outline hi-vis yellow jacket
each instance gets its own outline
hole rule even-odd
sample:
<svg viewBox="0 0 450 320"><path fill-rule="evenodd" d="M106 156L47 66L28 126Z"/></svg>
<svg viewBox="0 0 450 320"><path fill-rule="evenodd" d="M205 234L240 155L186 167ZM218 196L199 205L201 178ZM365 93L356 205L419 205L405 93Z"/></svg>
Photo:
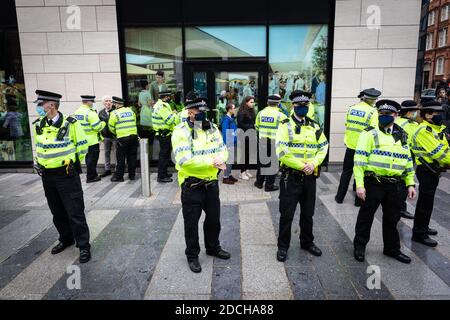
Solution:
<svg viewBox="0 0 450 320"><path fill-rule="evenodd" d="M346 127L344 139L344 142L347 148L355 150L358 142L358 139L362 131L369 127L374 127L374 128L378 126L378 118L377 109L371 106L365 102L362 101L350 107L347 113L346 121L345 125Z"/></svg>

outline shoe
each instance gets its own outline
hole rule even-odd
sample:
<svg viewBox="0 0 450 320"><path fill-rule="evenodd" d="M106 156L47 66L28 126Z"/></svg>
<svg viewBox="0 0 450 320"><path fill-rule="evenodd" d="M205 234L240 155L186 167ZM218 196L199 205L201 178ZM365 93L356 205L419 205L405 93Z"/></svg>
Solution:
<svg viewBox="0 0 450 320"><path fill-rule="evenodd" d="M191 271L195 273L200 273L202 269L198 259L197 257L196 259L188 260L188 264Z"/></svg>
<svg viewBox="0 0 450 320"><path fill-rule="evenodd" d="M247 176L246 172L242 172L239 174L239 178L243 180L248 180L250 179L249 176Z"/></svg>
<svg viewBox="0 0 450 320"><path fill-rule="evenodd" d="M129 176L129 180L134 181L136 179L135 176Z"/></svg>
<svg viewBox="0 0 450 320"><path fill-rule="evenodd" d="M362 262L364 262L365 258L365 253L364 249L359 249L355 248L354 251L354 257L357 261Z"/></svg>
<svg viewBox="0 0 450 320"><path fill-rule="evenodd" d="M259 189L262 189L263 188L263 184L260 184L256 181L255 180L254 186Z"/></svg>
<svg viewBox="0 0 450 320"><path fill-rule="evenodd" d="M84 263L88 262L91 258L91 256L90 249L80 249L80 254L79 261L80 263Z"/></svg>
<svg viewBox="0 0 450 320"><path fill-rule="evenodd" d="M108 176L112 174L111 170L107 170L102 174L99 176L102 178Z"/></svg>
<svg viewBox="0 0 450 320"><path fill-rule="evenodd" d="M159 178L158 177L157 182L162 183L168 183L173 182L173 179L168 177L163 177L165 178Z"/></svg>
<svg viewBox="0 0 450 320"><path fill-rule="evenodd" d="M408 264L411 263L411 258L408 256L399 251L398 253L394 253L394 254L387 252L384 251L383 254L387 256L391 257L397 260L402 263Z"/></svg>
<svg viewBox="0 0 450 320"><path fill-rule="evenodd" d="M337 196L335 196L335 199L336 203L341 204L343 203L343 200L337 198Z"/></svg>
<svg viewBox="0 0 450 320"><path fill-rule="evenodd" d="M429 247L436 247L438 244L438 242L430 238L424 238L413 236L411 240L425 245Z"/></svg>
<svg viewBox="0 0 450 320"><path fill-rule="evenodd" d="M287 250L285 249L278 249L276 258L277 258L278 261L283 262L287 259Z"/></svg>
<svg viewBox="0 0 450 320"><path fill-rule="evenodd" d="M166 177L171 178L172 178L173 174L172 173L168 173L167 172Z"/></svg>
<svg viewBox="0 0 450 320"><path fill-rule="evenodd" d="M428 228L427 233L426 231L427 235L436 236L438 233L438 231L434 229Z"/></svg>
<svg viewBox="0 0 450 320"><path fill-rule="evenodd" d="M124 182L124 178L123 177L119 178L119 177L114 176L109 180L112 182Z"/></svg>
<svg viewBox="0 0 450 320"><path fill-rule="evenodd" d="M221 249L214 253L212 253L207 251L206 253L207 255L214 256L221 259L225 260L230 259L231 256L230 253L227 252L222 249Z"/></svg>
<svg viewBox="0 0 450 320"><path fill-rule="evenodd" d="M410 219L414 219L414 215L410 213L407 211L400 211L400 214L401 218Z"/></svg>
<svg viewBox="0 0 450 320"><path fill-rule="evenodd" d="M314 244L310 244L312 245L305 246L301 246L302 249L307 251L311 254L315 256L320 256L322 255L322 251Z"/></svg>
<svg viewBox="0 0 450 320"><path fill-rule="evenodd" d="M238 182L239 180L235 178L231 175L230 174L229 179L234 182Z"/></svg>
<svg viewBox="0 0 450 320"><path fill-rule="evenodd" d="M253 178L253 175L248 171L250 170L246 170L245 172L246 174L249 178Z"/></svg>
<svg viewBox="0 0 450 320"><path fill-rule="evenodd" d="M65 244L61 242L59 242L56 246L52 248L51 253L53 255L57 254L63 251L68 247L72 246L74 243L75 242Z"/></svg>
<svg viewBox="0 0 450 320"><path fill-rule="evenodd" d="M97 182L101 180L101 177L99 176L94 177L96 178L88 179L87 178L86 183L90 183Z"/></svg>
<svg viewBox="0 0 450 320"><path fill-rule="evenodd" d="M265 188L265 192L270 192L279 190L279 187L274 185L270 186L267 186L266 184Z"/></svg>
<svg viewBox="0 0 450 320"><path fill-rule="evenodd" d="M227 178L223 178L222 182L224 183L222 184L228 184L233 185L234 183L229 177Z"/></svg>

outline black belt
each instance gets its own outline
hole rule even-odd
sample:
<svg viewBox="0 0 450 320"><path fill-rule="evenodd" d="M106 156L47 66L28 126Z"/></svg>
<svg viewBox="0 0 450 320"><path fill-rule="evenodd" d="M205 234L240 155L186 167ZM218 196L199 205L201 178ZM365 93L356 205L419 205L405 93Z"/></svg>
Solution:
<svg viewBox="0 0 450 320"><path fill-rule="evenodd" d="M371 171L367 171L366 173L365 171L365 177L373 178L374 179L381 183L382 182L394 184L400 183L402 180L403 179L399 176L382 176L378 175Z"/></svg>
<svg viewBox="0 0 450 320"><path fill-rule="evenodd" d="M183 186L184 186L191 189L197 189L203 187L209 188L208 187L217 183L217 180L205 180L193 177L189 177L187 178L186 178L183 184Z"/></svg>
<svg viewBox="0 0 450 320"><path fill-rule="evenodd" d="M282 167L281 170L282 176L281 174L281 179L288 178L286 177L292 176L297 177L301 179L302 179L307 175L302 171L296 170L292 168L288 167Z"/></svg>

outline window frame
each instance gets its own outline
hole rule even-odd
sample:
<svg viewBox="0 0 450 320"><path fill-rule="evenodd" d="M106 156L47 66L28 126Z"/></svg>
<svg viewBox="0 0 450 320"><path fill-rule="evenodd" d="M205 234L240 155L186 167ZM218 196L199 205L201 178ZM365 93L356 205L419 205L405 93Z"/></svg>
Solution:
<svg viewBox="0 0 450 320"><path fill-rule="evenodd" d="M435 75L443 75L445 72L445 57L443 56L439 56L436 60L436 64Z"/></svg>

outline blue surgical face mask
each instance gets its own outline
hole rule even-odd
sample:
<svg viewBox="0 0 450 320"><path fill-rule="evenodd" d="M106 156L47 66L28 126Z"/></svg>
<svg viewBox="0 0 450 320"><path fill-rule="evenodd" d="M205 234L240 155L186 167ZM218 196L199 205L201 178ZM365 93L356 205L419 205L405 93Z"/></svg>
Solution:
<svg viewBox="0 0 450 320"><path fill-rule="evenodd" d="M433 123L433 124L437 125L441 125L443 121L443 117L442 114L436 114L438 115L434 115L431 119Z"/></svg>
<svg viewBox="0 0 450 320"><path fill-rule="evenodd" d="M302 117L306 116L308 112L308 106L295 106L294 108L294 112L297 116Z"/></svg>
<svg viewBox="0 0 450 320"><path fill-rule="evenodd" d="M195 121L202 121L206 120L206 113L202 111L198 113L195 116Z"/></svg>
<svg viewBox="0 0 450 320"><path fill-rule="evenodd" d="M392 115L379 115L379 122L381 125L381 126L385 127L389 125L394 122L394 116Z"/></svg>
<svg viewBox="0 0 450 320"><path fill-rule="evenodd" d="M36 107L36 111L39 116L42 117L46 116L47 112L46 114L44 107L41 105L37 105Z"/></svg>

